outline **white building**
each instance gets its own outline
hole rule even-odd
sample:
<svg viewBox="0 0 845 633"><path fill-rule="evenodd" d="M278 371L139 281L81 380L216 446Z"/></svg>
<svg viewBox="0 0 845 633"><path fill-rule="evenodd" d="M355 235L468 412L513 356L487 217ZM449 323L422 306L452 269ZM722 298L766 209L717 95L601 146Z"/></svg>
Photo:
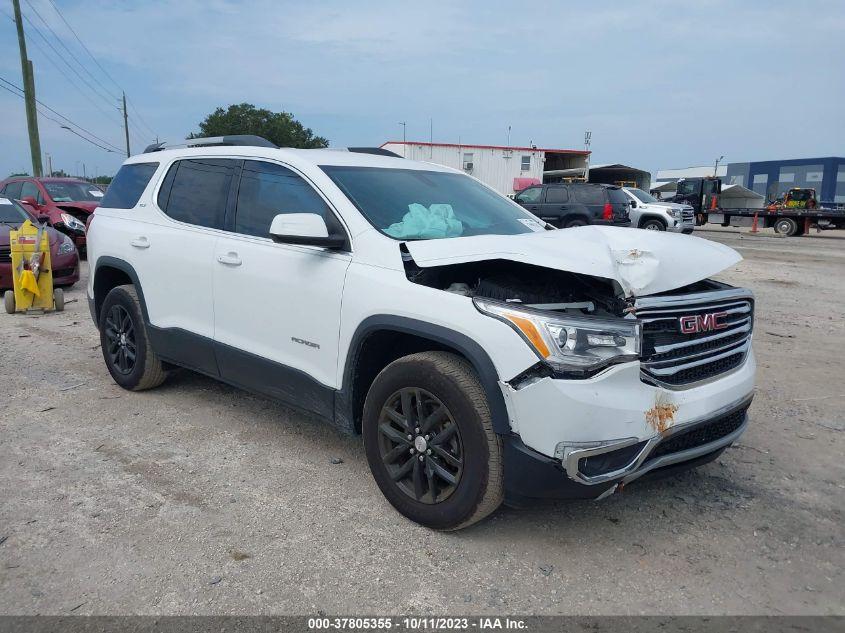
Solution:
<svg viewBox="0 0 845 633"><path fill-rule="evenodd" d="M710 177L714 176L714 165L709 166L695 166L677 169L669 169L657 170L655 179L652 183L652 190L665 183L674 183L682 178L693 178ZM719 177L724 178L727 174L728 164L723 164L718 167L715 175Z"/></svg>
<svg viewBox="0 0 845 633"><path fill-rule="evenodd" d="M505 195L512 195L530 185L543 182L545 172L571 170L573 175L583 176L590 152L581 150L554 149L531 147L475 145L440 143L389 141L381 147L409 159L430 162L462 170L480 180Z"/></svg>

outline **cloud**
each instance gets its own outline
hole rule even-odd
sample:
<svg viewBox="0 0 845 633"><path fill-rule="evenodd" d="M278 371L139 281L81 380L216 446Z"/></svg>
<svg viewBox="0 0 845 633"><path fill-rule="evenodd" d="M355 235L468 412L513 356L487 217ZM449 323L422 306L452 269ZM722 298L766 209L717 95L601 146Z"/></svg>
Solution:
<svg viewBox="0 0 845 633"><path fill-rule="evenodd" d="M148 124L163 138L180 139L216 106L245 101L276 110L287 110L335 144L378 144L400 133L397 121L407 121L409 137L427 138L431 116L437 140L503 143L508 125L513 127L512 142L579 147L584 129L591 129L597 159L631 163L648 169L709 162L718 154L736 160L841 153L845 134L835 107L845 94L843 78L845 7L836 2L701 2L693 4L660 1L587 3L538 2L526 7L502 0L422 3L375 2L207 1L117 2L76 0L59 6L85 42L123 87ZM103 116L36 50L39 92L46 102L105 138L120 144L121 127ZM119 161L68 138L69 151L116 166ZM15 59L13 29L0 25L0 59ZM58 33L67 33L46 0L31 0ZM814 46L781 46L799 23L801 39ZM5 135L14 154L28 152L17 136ZM21 107L11 95L0 94L0 108ZM136 136L151 137L131 111ZM22 161L0 155L0 170ZM4 64L2 73L16 72L14 65Z"/></svg>

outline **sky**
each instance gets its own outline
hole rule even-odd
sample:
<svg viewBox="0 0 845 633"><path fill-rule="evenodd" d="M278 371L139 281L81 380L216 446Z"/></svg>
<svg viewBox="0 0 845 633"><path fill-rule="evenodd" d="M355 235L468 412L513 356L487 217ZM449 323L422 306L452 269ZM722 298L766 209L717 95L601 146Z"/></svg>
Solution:
<svg viewBox="0 0 845 633"><path fill-rule="evenodd" d="M582 149L585 129L592 132L593 163L618 162L649 170L711 164L722 155L725 162L845 155L845 3L840 0L756 1L501 2L497 0L404 2L165 0L21 0L30 58L34 62L37 99L116 148L125 146L117 99L122 89L128 94L132 153L156 138L178 143L218 106L247 102L276 111L287 111L335 146L374 146L403 137L400 122L407 122L407 140L429 140L431 120L434 141L505 145L510 125L510 144ZM114 174L124 156L97 148L43 117L38 117L43 152L51 154L54 169L73 173ZM31 169L23 99L0 89L0 176ZM20 60L10 0L0 0L0 78L22 87ZM56 6L94 56L88 56L55 10Z"/></svg>

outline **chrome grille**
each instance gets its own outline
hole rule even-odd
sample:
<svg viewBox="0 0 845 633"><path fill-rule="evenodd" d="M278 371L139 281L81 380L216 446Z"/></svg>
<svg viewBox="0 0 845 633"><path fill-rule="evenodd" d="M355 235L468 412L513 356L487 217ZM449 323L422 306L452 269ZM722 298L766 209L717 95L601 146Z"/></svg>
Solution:
<svg viewBox="0 0 845 633"><path fill-rule="evenodd" d="M730 289L687 295L639 298L635 305L636 316L641 321L643 330L643 344L641 356L643 380L677 388L684 388L731 371L742 365L750 348L753 323L753 298L749 290ZM683 332L682 323L692 326L697 331Z"/></svg>
<svg viewBox="0 0 845 633"><path fill-rule="evenodd" d="M0 263L6 263L11 262L11 247L7 248L0 248Z"/></svg>
<svg viewBox="0 0 845 633"><path fill-rule="evenodd" d="M683 207L682 210L682 220L685 222L691 222L694 218L694 210L690 207Z"/></svg>

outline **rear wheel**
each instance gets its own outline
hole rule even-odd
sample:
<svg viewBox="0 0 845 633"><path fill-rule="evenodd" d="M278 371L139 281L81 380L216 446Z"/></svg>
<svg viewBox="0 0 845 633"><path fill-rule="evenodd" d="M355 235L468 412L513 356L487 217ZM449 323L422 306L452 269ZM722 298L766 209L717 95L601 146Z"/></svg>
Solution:
<svg viewBox="0 0 845 633"><path fill-rule="evenodd" d="M563 228L570 228L582 226L586 226L587 222L583 219L579 218L576 218L565 222Z"/></svg>
<svg viewBox="0 0 845 633"><path fill-rule="evenodd" d="M798 231L798 224L793 218L781 218L775 223L774 228L777 233L787 236L794 236Z"/></svg>
<svg viewBox="0 0 845 633"><path fill-rule="evenodd" d="M387 499L401 514L418 523L438 530L456 530L479 521L497 508L503 499L502 452L501 441L492 428L490 412L485 393L472 367L461 357L445 352L424 352L402 358L388 365L375 379L365 401L362 430L368 462L377 484Z"/></svg>
<svg viewBox="0 0 845 633"><path fill-rule="evenodd" d="M658 219L646 219L642 224L640 228L647 230L656 231L666 231L666 224Z"/></svg>
<svg viewBox="0 0 845 633"><path fill-rule="evenodd" d="M151 347L142 315L139 298L133 285L124 285L113 288L106 297L100 310L99 323L102 353L108 370L117 384L126 389L137 391L153 388L161 384L167 376L161 361Z"/></svg>

